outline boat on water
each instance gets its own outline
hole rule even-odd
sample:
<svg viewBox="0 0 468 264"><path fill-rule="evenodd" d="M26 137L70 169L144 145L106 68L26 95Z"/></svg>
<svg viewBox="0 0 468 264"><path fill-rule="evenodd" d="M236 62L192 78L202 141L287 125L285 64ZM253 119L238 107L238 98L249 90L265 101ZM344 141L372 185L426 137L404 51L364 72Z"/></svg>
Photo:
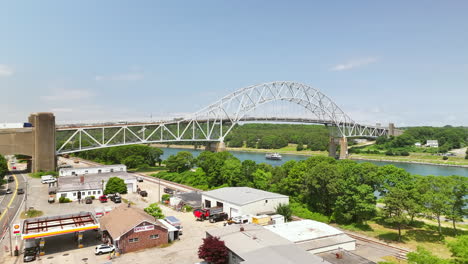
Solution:
<svg viewBox="0 0 468 264"><path fill-rule="evenodd" d="M265 158L271 160L281 160L282 158L282 156L278 153L269 153L265 155Z"/></svg>

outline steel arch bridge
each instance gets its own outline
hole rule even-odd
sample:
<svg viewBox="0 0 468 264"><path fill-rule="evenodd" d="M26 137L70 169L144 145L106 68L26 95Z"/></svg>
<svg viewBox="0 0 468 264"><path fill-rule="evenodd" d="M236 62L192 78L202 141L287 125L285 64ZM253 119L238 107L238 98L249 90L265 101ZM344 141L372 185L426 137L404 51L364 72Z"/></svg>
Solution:
<svg viewBox="0 0 468 264"><path fill-rule="evenodd" d="M214 103L192 114L188 117L177 120L155 123L145 123L94 125L80 126L73 125L57 127L57 154L62 154L115 146L136 144L180 142L223 142L225 137L238 122L255 121L264 121L287 122L322 124L327 126L334 127L340 137L355 137L359 136L368 137L386 136L392 133L387 127L371 126L360 124L351 119L333 100L318 90L307 85L296 82L282 81L277 81L242 88L226 96ZM308 114L307 118L281 117L258 118L250 117L247 114L267 103L285 101L304 107Z"/></svg>

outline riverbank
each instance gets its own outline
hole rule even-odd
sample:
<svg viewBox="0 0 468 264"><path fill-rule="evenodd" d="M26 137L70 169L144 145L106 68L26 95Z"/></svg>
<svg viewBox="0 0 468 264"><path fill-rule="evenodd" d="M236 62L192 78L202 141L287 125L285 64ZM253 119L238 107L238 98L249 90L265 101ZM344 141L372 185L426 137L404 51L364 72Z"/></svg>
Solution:
<svg viewBox="0 0 468 264"><path fill-rule="evenodd" d="M442 156L434 156L429 154L415 153L411 153L411 156L388 156L381 154L350 154L349 158L353 160L388 162L398 162L412 164L453 167L468 168L468 160L456 157L451 157L447 160L442 160ZM244 147L240 148L226 148L227 151L243 152L250 153L270 153L275 152L283 154L306 156L314 156L319 155L324 156L328 156L328 151L309 151L311 150L296 151L296 144L291 144L286 147L279 149L264 149L248 148ZM192 145L176 145L152 144L151 146L162 148L183 149L192 150L204 150L204 146L201 146L197 149Z"/></svg>

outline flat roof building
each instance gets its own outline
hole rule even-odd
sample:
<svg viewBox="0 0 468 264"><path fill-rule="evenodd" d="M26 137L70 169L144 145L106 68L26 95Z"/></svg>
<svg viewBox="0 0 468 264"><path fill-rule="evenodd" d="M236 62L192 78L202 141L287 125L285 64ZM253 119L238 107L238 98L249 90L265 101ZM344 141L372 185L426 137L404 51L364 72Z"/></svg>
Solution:
<svg viewBox="0 0 468 264"><path fill-rule="evenodd" d="M128 171L126 165L118 164L114 165L106 165L89 167L69 168L61 168L59 171L59 176L75 176L89 174L111 173L116 172L124 172Z"/></svg>
<svg viewBox="0 0 468 264"><path fill-rule="evenodd" d="M265 226L265 228L290 241L294 243L301 248L311 253L315 254L332 250L343 249L348 250L355 250L356 240L350 237L340 230L321 222L310 220L302 220L300 221L295 221L279 224Z"/></svg>
<svg viewBox="0 0 468 264"><path fill-rule="evenodd" d="M226 247L229 249L228 264L256 264L260 263L277 264L331 264L321 258L313 255L298 247L293 243L272 232L264 227L252 224L247 224L243 225L233 225L206 231L208 236L218 237L225 242Z"/></svg>
<svg viewBox="0 0 468 264"><path fill-rule="evenodd" d="M78 192L81 192L81 200L88 196L93 196L97 197L102 195L108 180L112 177L117 177L123 179L127 187L127 193L136 192L137 188L137 184L136 177L132 174L125 172L115 172L113 173L109 173L91 174L81 175L78 177L59 177L58 182L56 187L51 187L51 189L55 190L59 199L61 197L68 198L73 201L78 200Z"/></svg>
<svg viewBox="0 0 468 264"><path fill-rule="evenodd" d="M223 207L223 211L231 217L250 214L250 215L267 214L272 214L276 212L276 207L280 204L289 204L289 197L285 195L256 189L248 187L227 187L223 188L202 192L202 205L204 208L217 207Z"/></svg>

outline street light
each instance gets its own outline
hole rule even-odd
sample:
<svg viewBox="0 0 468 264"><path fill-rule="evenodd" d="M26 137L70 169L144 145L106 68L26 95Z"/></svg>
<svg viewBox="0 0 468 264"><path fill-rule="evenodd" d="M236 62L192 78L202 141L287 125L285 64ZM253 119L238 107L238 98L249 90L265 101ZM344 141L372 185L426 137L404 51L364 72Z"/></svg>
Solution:
<svg viewBox="0 0 468 264"><path fill-rule="evenodd" d="M8 230L9 236L10 252L10 256L13 256L12 244L11 231L11 224L12 226L11 219L11 213L10 211L15 207L7 207L8 213Z"/></svg>

